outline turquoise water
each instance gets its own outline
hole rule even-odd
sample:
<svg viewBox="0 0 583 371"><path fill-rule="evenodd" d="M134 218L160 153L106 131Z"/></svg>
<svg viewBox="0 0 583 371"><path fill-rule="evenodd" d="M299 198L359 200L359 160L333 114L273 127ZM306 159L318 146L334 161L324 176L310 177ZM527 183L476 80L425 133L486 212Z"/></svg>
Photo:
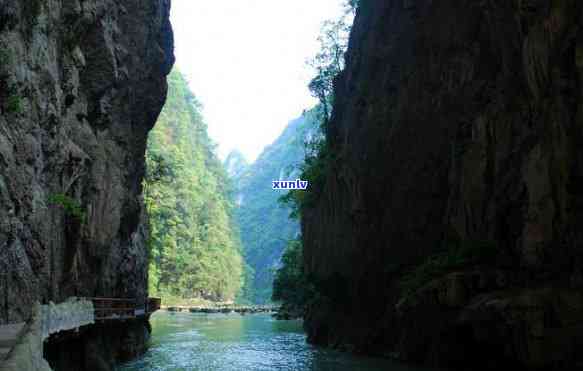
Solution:
<svg viewBox="0 0 583 371"><path fill-rule="evenodd" d="M277 321L265 314L242 316L238 314L198 314L158 312L151 319L153 331L150 350L140 359L120 368L121 371L187 371L265 371L280 370L343 371L351 370L374 371L378 370L401 371L421 371L421 369L394 363L388 360L358 357L312 346L306 343L300 321Z"/></svg>

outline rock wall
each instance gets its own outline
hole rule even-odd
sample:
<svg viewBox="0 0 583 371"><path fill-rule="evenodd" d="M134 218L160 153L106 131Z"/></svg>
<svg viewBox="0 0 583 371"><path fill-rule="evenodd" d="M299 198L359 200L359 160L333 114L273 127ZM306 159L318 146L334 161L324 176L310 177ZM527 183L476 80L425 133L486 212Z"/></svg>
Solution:
<svg viewBox="0 0 583 371"><path fill-rule="evenodd" d="M174 61L172 32L169 20L169 0L48 0L0 0L0 323L15 322L30 319L34 301L58 303L71 296L134 297L144 301L147 296L147 251L145 246L146 232L141 197L141 182L144 171L144 154L148 132L154 124L165 100L167 75Z"/></svg>
<svg viewBox="0 0 583 371"><path fill-rule="evenodd" d="M576 351L583 344L579 329L583 324L583 304L579 293L583 284L583 192L583 119L581 87L583 82L583 3L575 0L494 0L490 1L426 0L361 0L347 55L347 67L336 82L336 99L327 137L337 158L326 175L324 192L315 206L305 210L302 222L306 271L320 287L320 298L310 306L305 324L311 342L369 353L376 353L438 365L465 365L477 362L477 368L510 364L528 368L572 367L583 359ZM457 279L438 278L407 298L398 284L405 273L454 241L472 244L485 241L495 245L499 256L495 266L458 268Z"/></svg>
<svg viewBox="0 0 583 371"><path fill-rule="evenodd" d="M105 371L116 370L116 364L128 361L142 354L146 351L151 329L148 322L142 319L138 319L120 323L116 322L80 328L79 333L55 338L44 345L44 357L54 371L63 370L72 370Z"/></svg>

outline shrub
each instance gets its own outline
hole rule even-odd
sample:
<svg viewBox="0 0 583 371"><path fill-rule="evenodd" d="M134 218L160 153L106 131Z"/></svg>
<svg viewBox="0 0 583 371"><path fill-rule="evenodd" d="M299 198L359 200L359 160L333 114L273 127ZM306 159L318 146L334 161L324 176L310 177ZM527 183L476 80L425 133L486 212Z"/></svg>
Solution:
<svg viewBox="0 0 583 371"><path fill-rule="evenodd" d="M318 125L318 129L316 135L305 144L306 148L306 155L303 162L299 167L300 175L300 179L308 181L308 190L292 190L280 197L279 202L289 207L292 211L290 217L296 219L300 217L302 210L315 206L323 191L327 174L331 173L333 168L337 162L337 157L330 147L324 135L326 122L321 104L312 109L305 114L307 119L314 125Z"/></svg>
<svg viewBox="0 0 583 371"><path fill-rule="evenodd" d="M0 45L0 66L6 65L10 63L11 61L11 57L7 49L4 45Z"/></svg>
<svg viewBox="0 0 583 371"><path fill-rule="evenodd" d="M301 307L305 305L313 296L315 292L315 286L309 282L303 271L302 246L300 240L292 240L286 248L281 259L282 266L276 270L273 285L273 290L272 299L275 301L280 301L286 304L290 304Z"/></svg>
<svg viewBox="0 0 583 371"><path fill-rule="evenodd" d="M15 94L8 96L7 101L6 108L7 112L14 113L21 113L22 111L22 99L17 95Z"/></svg>
<svg viewBox="0 0 583 371"><path fill-rule="evenodd" d="M399 283L400 289L405 295L409 295L433 279L442 276L450 271L466 268L470 266L482 264L490 264L495 262L498 256L498 250L495 243L488 241L465 241L451 248L446 252L429 257L426 261L412 269L403 277Z"/></svg>
<svg viewBox="0 0 583 371"><path fill-rule="evenodd" d="M49 204L58 206L62 207L65 211L67 215L73 218L82 223L85 221L85 212L78 202L74 199L64 194L54 194L49 197Z"/></svg>

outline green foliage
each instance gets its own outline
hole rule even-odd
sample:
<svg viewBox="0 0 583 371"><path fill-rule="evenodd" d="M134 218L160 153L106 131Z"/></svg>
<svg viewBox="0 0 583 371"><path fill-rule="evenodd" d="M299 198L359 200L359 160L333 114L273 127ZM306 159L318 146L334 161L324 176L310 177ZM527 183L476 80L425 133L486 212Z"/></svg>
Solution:
<svg viewBox="0 0 583 371"><path fill-rule="evenodd" d="M75 219L80 222L84 222L86 216L84 210L78 202L74 199L62 193L50 195L48 199L49 204L58 206L63 208L67 215Z"/></svg>
<svg viewBox="0 0 583 371"><path fill-rule="evenodd" d="M236 302L242 304L251 304L255 303L254 298L255 300L255 289L254 285L255 275L255 271L249 264L244 264L244 283L236 299Z"/></svg>
<svg viewBox="0 0 583 371"><path fill-rule="evenodd" d="M199 298L183 298L179 296L173 296L169 294L164 294L163 301L164 305L169 306L173 306L196 307L211 307L217 304L217 302L203 299Z"/></svg>
<svg viewBox="0 0 583 371"><path fill-rule="evenodd" d="M168 99L156 125L150 134L146 157L147 170L144 185L144 196L150 223L150 263L149 272L151 293L167 298L195 299L199 298L218 301L234 299L242 284L243 268L238 231L234 226L231 196L232 190L226 173L214 150L214 145L208 136L206 126L200 113L201 106L189 89L186 81L176 69L170 74Z"/></svg>
<svg viewBox="0 0 583 371"><path fill-rule="evenodd" d="M313 122L305 115L295 120L291 121L284 131L274 143L267 147L252 165L245 167L244 161L233 161L236 155L229 156L228 164L239 163L239 168L233 167L231 169L237 188L237 196L238 206L235 212L236 218L241 230L241 235L245 260L254 271L252 281L247 281L249 287L244 287L246 300L253 303L266 303L271 300L273 279L273 268L277 265L289 239L295 238L299 233L299 226L297 222L288 218L290 210L287 206L279 207L278 198L282 193L272 190L272 181L280 178L295 179L299 176L295 168L302 160L304 156L304 139L312 135ZM241 165L246 168L240 170Z"/></svg>
<svg viewBox="0 0 583 371"><path fill-rule="evenodd" d="M234 169L230 173L239 173L236 177L238 206L236 213L238 223L241 227L243 247L246 261L254 271L252 287L245 287L245 298L256 303L264 303L272 298L274 269L286 246L287 240L297 238L299 231L298 221L288 219L289 215L298 217L303 206L313 204L323 188L326 173L336 160L324 138L325 127L329 119L332 100L333 80L343 67L344 61L344 52L347 46L349 25L354 10L348 3L346 11L339 20L326 22L323 26L320 39L321 49L308 63L314 70L315 76L309 87L313 95L321 101L318 107L306 112L297 120L292 121L281 136L271 146L267 147L255 163L242 171ZM293 191L283 196L271 189L271 181L278 179L298 179L309 181L308 191ZM236 163L237 156L230 156L229 165ZM276 206L280 197L282 202L281 207ZM357 4L352 0L352 7Z"/></svg>
<svg viewBox="0 0 583 371"><path fill-rule="evenodd" d="M320 43L320 51L307 63L314 69L316 74L309 84L309 88L313 96L319 100L322 109L323 117L323 121L327 123L330 118L333 99L334 81L336 77L344 68L344 55L348 46L349 33L352 25L353 11L353 2L348 2L345 6L345 12L339 19L326 21L323 25L318 40Z"/></svg>
<svg viewBox="0 0 583 371"><path fill-rule="evenodd" d="M324 22L319 39L320 45L320 51L307 63L314 68L316 74L309 84L309 88L313 96L319 99L319 105L307 113L319 132L306 143L306 153L304 161L299 167L301 178L309 182L309 189L305 191L294 190L280 198L281 202L292 209L291 218L299 218L303 209L314 205L319 198L324 188L326 176L333 168L338 160L326 137L327 127L331 117L331 109L334 99L334 81L344 68L344 55L348 46L349 33L352 26L352 20L357 2L351 0L345 4L345 13L338 19Z"/></svg>
<svg viewBox="0 0 583 371"><path fill-rule="evenodd" d="M291 240L287 246L281 259L281 266L276 270L273 286L273 292L272 299L275 301L280 301L286 304L291 304L295 306L304 306L315 294L315 288L306 277L303 270L302 245L300 240Z"/></svg>
<svg viewBox="0 0 583 371"><path fill-rule="evenodd" d="M6 108L7 112L12 113L21 113L23 108L22 107L22 101L21 97L15 94L13 94L8 96L6 104Z"/></svg>
<svg viewBox="0 0 583 371"><path fill-rule="evenodd" d="M331 150L326 139L322 134L324 122L322 119L324 112L321 104L306 113L307 119L314 126L320 126L310 140L305 143L305 153L304 160L298 167L301 179L309 182L309 186L308 190L292 190L280 197L279 201L291 209L290 217L296 219L300 217L302 209L314 206L321 194L324 187L326 174L330 172L337 160L335 153Z"/></svg>
<svg viewBox="0 0 583 371"><path fill-rule="evenodd" d="M5 46L4 44L0 44L0 103L3 103L4 108L7 113L13 113L20 114L23 110L22 98L15 83L9 81L10 72L9 71L9 66L13 61L13 56Z"/></svg>
<svg viewBox="0 0 583 371"><path fill-rule="evenodd" d="M4 44L0 44L0 68L10 63L11 63L11 56Z"/></svg>
<svg viewBox="0 0 583 371"><path fill-rule="evenodd" d="M170 161L161 154L154 153L150 153L147 157L147 172L146 177L149 181L154 182L162 182L171 183L175 179L176 175L173 167Z"/></svg>
<svg viewBox="0 0 583 371"><path fill-rule="evenodd" d="M451 248L446 252L429 257L426 261L416 267L405 275L399 283L400 288L405 295L409 295L430 281L456 269L463 269L473 265L486 264L495 262L499 253L495 243L488 241L465 241Z"/></svg>

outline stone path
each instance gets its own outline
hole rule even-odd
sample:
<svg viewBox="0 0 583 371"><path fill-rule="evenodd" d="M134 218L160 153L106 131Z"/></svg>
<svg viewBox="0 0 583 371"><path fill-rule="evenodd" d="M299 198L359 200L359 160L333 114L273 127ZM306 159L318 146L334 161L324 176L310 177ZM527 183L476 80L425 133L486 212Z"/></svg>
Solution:
<svg viewBox="0 0 583 371"><path fill-rule="evenodd" d="M16 344L25 331L26 324L23 322L21 323L2 325L0 327L0 361L5 360L12 349Z"/></svg>
<svg viewBox="0 0 583 371"><path fill-rule="evenodd" d="M146 317L160 308L161 300L157 298L148 298L145 307L137 307L135 299L107 298L71 298L59 304L50 303L46 305L35 304L35 313L29 324L23 323L0 325L0 371L42 370L49 371L50 367L43 357L43 342L52 334L74 330L84 326L95 324L96 322L134 319L138 317Z"/></svg>

